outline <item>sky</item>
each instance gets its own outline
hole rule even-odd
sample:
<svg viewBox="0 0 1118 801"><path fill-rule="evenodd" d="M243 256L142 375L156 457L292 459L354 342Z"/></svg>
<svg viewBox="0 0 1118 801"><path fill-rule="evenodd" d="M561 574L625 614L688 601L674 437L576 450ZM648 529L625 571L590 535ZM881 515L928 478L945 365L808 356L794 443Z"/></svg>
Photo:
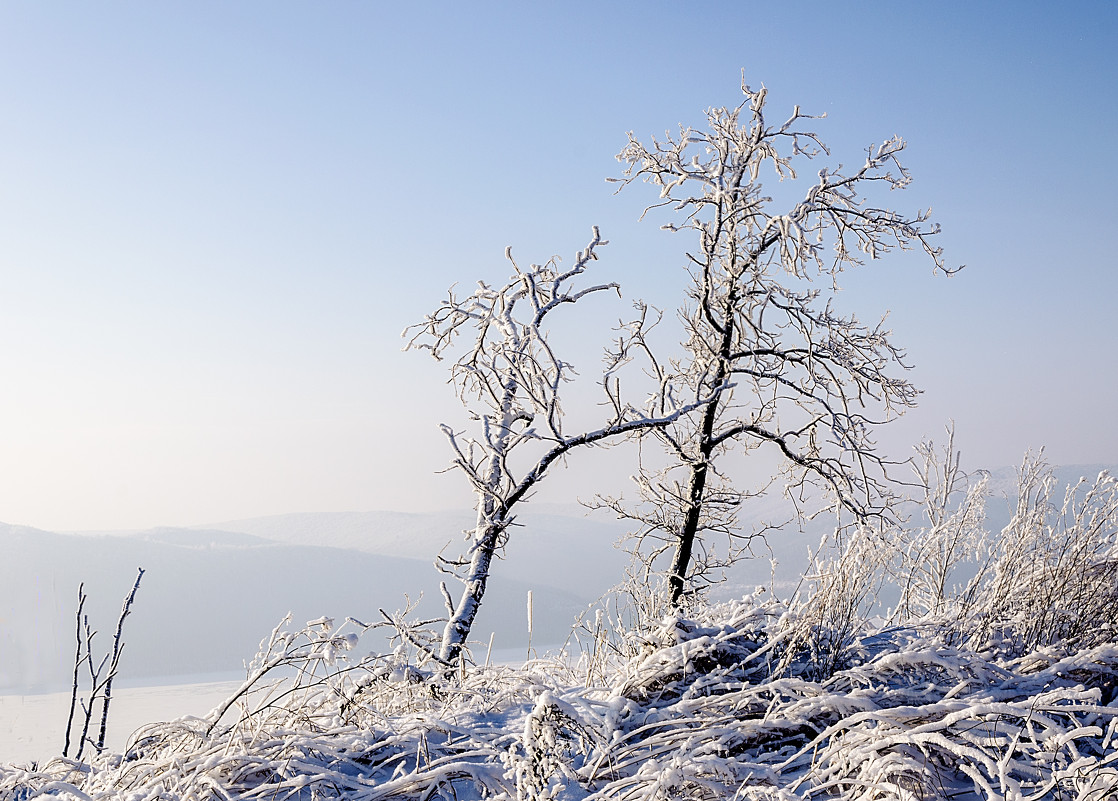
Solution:
<svg viewBox="0 0 1118 801"><path fill-rule="evenodd" d="M451 285L506 278L505 246L527 262L574 255L597 224L609 242L594 270L622 284L625 301L588 312L568 336L588 381L610 324L638 296L672 310L682 297L686 240L637 219L654 194L639 185L617 194L609 183L628 130L643 138L701 120L705 107L738 104L741 80L768 87L773 120L799 106L828 116L815 125L837 162L859 163L866 146L900 133L915 182L895 199L898 209L932 208L948 263L967 267L948 280L919 258L888 258L846 276L838 303L867 320L888 312L895 341L907 349L921 406L879 434L880 449L898 459L954 419L957 443L971 468L1015 464L1029 447L1062 464L1118 462L1113 300L1118 294L1115 260L1118 7L1106 2L774 3L567 3L24 2L0 3L0 520L56 530L117 529L194 524L296 511L421 510L470 506L469 489L453 474L437 423L462 421L443 365L401 347L400 332L436 306ZM562 502L624 480L632 468L621 453L600 459L575 457L545 498Z"/></svg>

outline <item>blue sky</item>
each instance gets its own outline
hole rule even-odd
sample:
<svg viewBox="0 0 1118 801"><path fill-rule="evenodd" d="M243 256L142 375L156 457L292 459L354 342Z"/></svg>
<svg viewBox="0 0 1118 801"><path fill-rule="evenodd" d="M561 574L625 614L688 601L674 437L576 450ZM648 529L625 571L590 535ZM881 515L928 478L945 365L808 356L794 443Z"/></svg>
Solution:
<svg viewBox="0 0 1118 801"><path fill-rule="evenodd" d="M642 137L699 120L706 106L737 104L741 68L752 85L768 85L774 119L797 105L829 115L816 126L838 161L858 162L866 145L901 133L915 182L895 200L899 208L933 207L949 262L968 268L948 281L913 257L884 260L846 278L840 303L868 319L889 310L896 341L907 347L922 405L880 436L881 447L898 458L953 417L965 461L973 467L1011 464L1042 444L1056 463L1118 462L1113 313L1118 287L1113 250L1118 11L1111 3L642 3L115 3L9 2L0 10L0 520L59 529L118 528L195 523L293 511L434 508L470 504L458 479L434 474L447 460L436 424L459 415L441 368L419 354L400 352L400 331L435 306L450 283L503 278L505 245L527 261L574 254L596 223L609 241L598 274L621 282L626 294L673 307L683 285L683 241L636 220L651 194L636 187L617 196L606 182L629 129ZM554 501L623 476L630 468L613 456L605 477L583 459ZM592 354L591 336L572 345ZM597 324L625 311L609 306Z"/></svg>

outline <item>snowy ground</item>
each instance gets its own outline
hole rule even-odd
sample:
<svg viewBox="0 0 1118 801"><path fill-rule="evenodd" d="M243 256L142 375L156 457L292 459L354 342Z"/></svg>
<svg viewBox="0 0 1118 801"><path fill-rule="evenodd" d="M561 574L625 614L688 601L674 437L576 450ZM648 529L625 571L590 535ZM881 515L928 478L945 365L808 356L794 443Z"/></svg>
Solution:
<svg viewBox="0 0 1118 801"><path fill-rule="evenodd" d="M141 725L155 721L172 720L188 715L204 715L231 694L240 681L222 681L119 689L115 691L111 704L107 743L108 750L121 751L129 735ZM61 753L71 694L67 692L32 695L0 695L0 763L19 763L35 760L44 761Z"/></svg>
<svg viewBox="0 0 1118 801"><path fill-rule="evenodd" d="M106 746L109 751L122 751L130 734L143 725L159 721L170 721L185 716L203 716L230 697L243 681L242 677L219 681L200 681L185 683L115 689L111 704ZM0 763L25 763L33 760L44 762L61 753L70 698L70 692L0 695ZM489 655L489 663L495 665L515 665L523 662L528 655L527 648L494 649ZM557 650L558 646L543 646L532 650L533 657ZM477 656L483 663L487 652L479 647Z"/></svg>
<svg viewBox="0 0 1118 801"><path fill-rule="evenodd" d="M1010 799L1089 801L1118 798L1118 644L1110 642L1072 651L1048 646L1011 660L944 644L950 624L858 632L822 676L821 648L801 646L801 635L835 633L783 604L754 598L698 610L695 619L672 616L641 636L638 649L623 657L624 642L605 639L578 664L552 661L470 668L453 677L418 669L396 655L351 663L354 640L324 623L297 631L278 631L250 668L254 679L221 714L147 727L124 754L110 752L81 764L57 759L29 770L0 764L0 798L14 801L43 795L87 801L158 797L171 801L214 797L307 799L338 796L363 801L550 798L556 801L653 801L667 797L753 801L802 801L826 796L851 801L1006 801ZM159 699L176 704L164 717L200 711L232 688L193 685L185 699L177 687L131 691L148 719ZM129 727L122 713L117 730Z"/></svg>

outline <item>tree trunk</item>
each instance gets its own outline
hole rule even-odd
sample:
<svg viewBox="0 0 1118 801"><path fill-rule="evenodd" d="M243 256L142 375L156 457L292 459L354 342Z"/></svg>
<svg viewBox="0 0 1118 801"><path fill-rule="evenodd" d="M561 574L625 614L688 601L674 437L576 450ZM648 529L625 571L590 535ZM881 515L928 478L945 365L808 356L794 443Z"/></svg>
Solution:
<svg viewBox="0 0 1118 801"><path fill-rule="evenodd" d="M692 468L689 490L689 504L683 528L680 532L669 578L670 590L670 603L673 608L678 608L686 585L686 574L691 558L694 542L697 534L705 487L707 472L707 463L702 463Z"/></svg>
<svg viewBox="0 0 1118 801"><path fill-rule="evenodd" d="M671 608L678 608L686 586L686 577L699 527L700 518L705 498L705 489L711 456L714 449L714 429L723 395L716 392L710 403L704 409L699 438L699 460L692 464L689 486L688 506L683 527L680 531L669 578ZM719 349L717 369L711 387L716 389L724 383L729 374L729 366L733 343L734 323L732 313L737 297L737 289L731 288L725 305L722 337Z"/></svg>
<svg viewBox="0 0 1118 801"><path fill-rule="evenodd" d="M452 665L460 660L463 647L469 634L485 591L492 561L499 538L504 529L504 523L492 521L485 525L480 537L475 537L475 543L469 569L459 601L444 630L439 657L442 662Z"/></svg>

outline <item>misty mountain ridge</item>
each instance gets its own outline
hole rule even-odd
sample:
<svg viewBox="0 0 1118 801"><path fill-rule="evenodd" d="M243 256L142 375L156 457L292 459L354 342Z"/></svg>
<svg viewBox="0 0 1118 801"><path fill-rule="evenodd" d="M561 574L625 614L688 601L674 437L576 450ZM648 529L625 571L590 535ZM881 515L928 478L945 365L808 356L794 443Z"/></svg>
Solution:
<svg viewBox="0 0 1118 801"><path fill-rule="evenodd" d="M173 527L160 527L142 531L132 536L138 539L173 546L197 549L252 548L278 544L275 541L241 532L216 529L188 529Z"/></svg>
<svg viewBox="0 0 1118 801"><path fill-rule="evenodd" d="M124 631L127 648L122 664L121 681L199 674L236 673L253 655L260 640L290 610L296 624L323 616L352 617L371 623L421 597L417 614L434 617L444 614L437 586L443 578L431 565L436 552L457 556L468 546L463 533L473 527L472 511L299 513L254 518L190 527L160 527L141 531L65 534L0 523L0 544L6 556L0 568L0 691L51 690L66 686L72 668L77 588L84 580L89 597L86 609L93 627L101 632L94 649L107 649L122 601L140 566L147 571ZM615 545L631 527L603 511L588 514L582 506L539 503L526 506L501 561L496 564L474 634L482 648L493 631L497 648L520 647L527 642L526 595L534 594L534 644L545 647L565 641L575 615L624 578L629 556ZM737 565L715 597L734 597L772 583L779 592L790 592L831 520L824 516L803 526L786 526L754 544L755 559ZM996 532L1009 521L1016 474L1014 467L991 471L987 527ZM743 507L742 528L748 530L760 521L779 522L785 513L779 494L771 493ZM1053 468L1058 481L1065 485L1116 466L1076 465Z"/></svg>
<svg viewBox="0 0 1118 801"><path fill-rule="evenodd" d="M125 650L121 665L120 681L159 681L171 677L240 673L260 642L289 611L295 625L324 616L340 619L350 616L370 624L382 621L381 609L391 614L411 601L420 603L414 614L434 618L443 613L438 588L440 577L429 561L325 547L253 540L242 533L162 529L125 536L60 534L0 523L0 546L5 554L0 571L0 692L55 691L67 687L72 676L78 586L84 581L88 599L85 610L96 635L94 654L107 651L124 597L135 580L138 566L146 571L124 630ZM564 588L526 582L507 572L496 573L475 628L479 640L495 631L495 648L519 647L527 643L527 592L534 594L534 643L540 646L562 643L587 599Z"/></svg>

